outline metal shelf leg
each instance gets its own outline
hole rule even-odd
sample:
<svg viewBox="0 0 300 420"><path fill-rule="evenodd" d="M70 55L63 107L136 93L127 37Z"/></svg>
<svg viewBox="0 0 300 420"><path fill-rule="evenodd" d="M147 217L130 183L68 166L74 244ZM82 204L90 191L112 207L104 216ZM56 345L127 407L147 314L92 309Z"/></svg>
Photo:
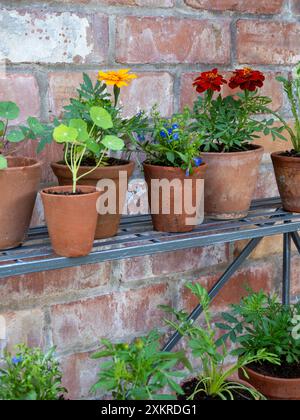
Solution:
<svg viewBox="0 0 300 420"><path fill-rule="evenodd" d="M234 260L214 286L209 293L210 299L213 300L228 282L232 276L239 268L261 241L263 237L252 239L242 251L238 257ZM169 341L162 350L165 351L172 351L174 347L178 344L182 337L180 333L176 331L173 335ZM189 316L188 320L194 322L196 321L203 311L202 305L198 305Z"/></svg>
<svg viewBox="0 0 300 420"><path fill-rule="evenodd" d="M283 304L286 305L290 305L291 291L291 241L292 237L290 233L285 233L287 234L284 234L283 257Z"/></svg>

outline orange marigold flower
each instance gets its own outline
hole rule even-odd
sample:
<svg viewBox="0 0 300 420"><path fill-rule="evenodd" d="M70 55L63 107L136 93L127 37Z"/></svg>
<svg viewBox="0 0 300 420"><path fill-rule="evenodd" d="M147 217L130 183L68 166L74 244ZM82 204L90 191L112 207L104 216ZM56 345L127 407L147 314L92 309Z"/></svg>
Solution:
<svg viewBox="0 0 300 420"><path fill-rule="evenodd" d="M199 77L194 80L193 86L195 86L198 93L202 93L208 90L216 91L220 92L222 84L227 84L227 82L223 77L223 76L218 73L218 69L216 68L210 71L201 73Z"/></svg>
<svg viewBox="0 0 300 420"><path fill-rule="evenodd" d="M120 69L122 70L104 72L100 71L98 75L98 79L99 81L103 81L105 84L110 85L116 86L120 88L124 86L128 86L128 85L132 80L137 78L137 75L133 74L129 74L130 69Z"/></svg>
<svg viewBox="0 0 300 420"><path fill-rule="evenodd" d="M238 88L243 90L254 91L258 88L262 88L265 80L265 77L263 73L246 67L246 68L234 71L234 76L230 79L229 83L229 87L233 89Z"/></svg>

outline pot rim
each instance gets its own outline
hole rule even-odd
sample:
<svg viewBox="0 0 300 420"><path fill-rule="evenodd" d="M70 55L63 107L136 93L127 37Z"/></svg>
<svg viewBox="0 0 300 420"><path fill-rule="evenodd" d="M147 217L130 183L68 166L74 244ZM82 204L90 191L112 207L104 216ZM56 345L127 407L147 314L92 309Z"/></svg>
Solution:
<svg viewBox="0 0 300 420"><path fill-rule="evenodd" d="M271 152L271 157L278 158L282 160L285 160L297 162L297 160L298 158L300 163L300 157L288 156L281 156L281 154L287 152L285 151L277 151L272 153Z"/></svg>
<svg viewBox="0 0 300 420"><path fill-rule="evenodd" d="M97 190L98 189L94 186L82 185L76 186L80 189L84 191L86 190L90 190L92 191L85 193L87 194L65 195L60 195L50 194L46 192L49 191L65 191L72 190L72 185L69 185L65 186L55 186L44 188L40 191L40 194L45 197L65 198L70 199L76 199L80 198L81 199L87 196L93 195L95 194L99 196L101 192Z"/></svg>
<svg viewBox="0 0 300 420"><path fill-rule="evenodd" d="M265 375L259 373L248 367L244 367L244 369L252 374L252 375L262 379L268 379L271 383L271 381L277 383L287 382L290 384L299 384L300 382L300 377L298 378L282 378Z"/></svg>
<svg viewBox="0 0 300 420"><path fill-rule="evenodd" d="M131 160L123 160L127 162L126 164L122 165L117 165L103 166L99 166L99 167L95 169L95 172L100 169L101 170L107 171L112 169L121 170L125 168L130 166L135 165L135 162ZM65 164L64 164L57 162L53 162L49 165L51 165L51 168L58 168L56 169L63 168L67 168L69 167ZM85 169L88 171L95 168L94 166L80 166L80 169Z"/></svg>
<svg viewBox="0 0 300 420"><path fill-rule="evenodd" d="M264 151L264 147L260 145L253 144L251 145L255 147L251 150L244 151L228 152L224 153L218 152L201 152L201 155L208 156L206 155L224 156L222 157L226 156L245 155L259 152Z"/></svg>
<svg viewBox="0 0 300 420"><path fill-rule="evenodd" d="M11 171L16 171L24 168L28 168L29 169L41 167L42 165L41 161L38 160L34 158L22 156L5 156L6 159L26 159L24 160L35 162L30 165L25 165L10 167L3 169L0 172Z"/></svg>
<svg viewBox="0 0 300 420"><path fill-rule="evenodd" d="M143 162L143 167L151 167L160 168L166 170L179 170L184 172L184 170L182 168L178 167L156 165L151 164ZM198 169L207 167L209 165L205 162L202 162L200 166L199 167L195 167L194 169Z"/></svg>

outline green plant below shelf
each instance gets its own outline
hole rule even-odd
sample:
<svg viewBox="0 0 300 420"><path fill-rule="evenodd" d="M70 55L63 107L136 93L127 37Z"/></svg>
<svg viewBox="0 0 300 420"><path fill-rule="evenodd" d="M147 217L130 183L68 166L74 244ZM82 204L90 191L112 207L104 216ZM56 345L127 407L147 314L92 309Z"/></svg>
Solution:
<svg viewBox="0 0 300 420"><path fill-rule="evenodd" d="M103 107L92 107L89 112L90 117L93 123L90 129L85 121L81 119L70 119L69 125L61 124L54 129L53 133L53 137L56 142L61 144L65 144L65 162L72 173L73 185L73 193L75 193L78 181L92 172L103 163L103 159L108 151L119 151L123 149L124 145L124 141L116 136L104 133L113 127L113 122L110 114ZM79 176L78 173L83 159L87 151L91 151L95 156L99 156L97 163L92 169ZM100 128L103 134L101 142L98 142L95 133Z"/></svg>
<svg viewBox="0 0 300 420"><path fill-rule="evenodd" d="M205 327L199 326L192 322L188 321L188 315L183 311L176 311L169 307L165 306L161 307L167 312L175 315L176 321L170 320L166 320L168 325L180 332L180 334L188 339L188 344L192 351L193 356L200 359L202 367L202 372L197 378L198 383L192 395L188 399L193 400L200 394L205 397L216 398L223 400L234 400L234 393L241 393L246 394L253 399L265 399L258 391L231 379L241 369L247 375L244 369L248 364L260 361L266 361L279 364L279 361L276 355L262 348L242 356L230 367L226 367L226 361L228 356L232 355L231 351L227 349L223 342L218 339L218 329L212 327L212 317L209 309L210 299L205 288L197 284L187 284L187 288L196 296L203 309L205 321Z"/></svg>
<svg viewBox="0 0 300 420"><path fill-rule="evenodd" d="M37 348L30 348L24 345L18 345L16 348L16 354L14 355L8 352L5 355L3 367L0 368L0 400L59 400L67 390L61 385L62 375L59 368L59 363L54 357L55 348L50 349L47 353L43 353L41 349Z"/></svg>
<svg viewBox="0 0 300 420"><path fill-rule="evenodd" d="M151 331L148 336L140 338L129 344L127 343L115 344L105 339L101 341L103 349L92 356L93 359L104 359L101 365L98 382L92 387L92 391L95 392L100 389L106 392L112 392L114 400L142 400L165 399L174 399L174 395L161 393L166 386L176 393L182 393L181 389L174 379L181 378L185 375L182 371L173 370L179 362L191 370L191 367L183 351L176 352L163 352L160 350L161 342L160 344L161 336L155 331Z"/></svg>

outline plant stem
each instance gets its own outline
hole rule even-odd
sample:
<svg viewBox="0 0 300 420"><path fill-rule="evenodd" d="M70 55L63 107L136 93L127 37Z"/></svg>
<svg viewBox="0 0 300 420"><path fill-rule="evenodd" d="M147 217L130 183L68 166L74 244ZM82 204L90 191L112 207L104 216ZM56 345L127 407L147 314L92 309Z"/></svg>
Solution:
<svg viewBox="0 0 300 420"><path fill-rule="evenodd" d="M115 102L114 106L117 107L119 97L120 93L120 88L115 85L114 86L114 94Z"/></svg>

